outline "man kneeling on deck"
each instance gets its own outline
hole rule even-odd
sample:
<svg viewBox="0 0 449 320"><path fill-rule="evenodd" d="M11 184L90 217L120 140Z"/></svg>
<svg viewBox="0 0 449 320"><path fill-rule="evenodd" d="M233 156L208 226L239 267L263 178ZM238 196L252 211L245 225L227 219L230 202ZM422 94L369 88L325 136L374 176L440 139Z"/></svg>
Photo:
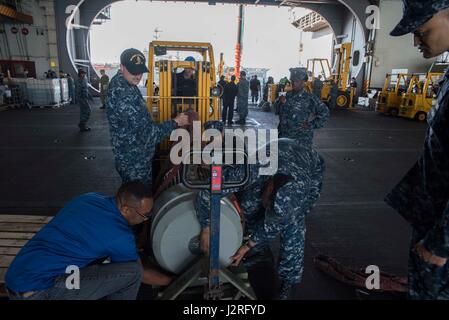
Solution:
<svg viewBox="0 0 449 320"><path fill-rule="evenodd" d="M121 186L115 197L108 197L94 193L85 194L74 199L61 210L19 253L9 268L5 278L8 292L11 299L16 300L94 300L98 299L121 300L135 300L142 282L155 285L168 285L172 278L153 270L143 270L136 247L135 239L131 226L147 221L154 203L150 189L140 182L130 182ZM102 264L106 260L110 260L110 263Z"/></svg>

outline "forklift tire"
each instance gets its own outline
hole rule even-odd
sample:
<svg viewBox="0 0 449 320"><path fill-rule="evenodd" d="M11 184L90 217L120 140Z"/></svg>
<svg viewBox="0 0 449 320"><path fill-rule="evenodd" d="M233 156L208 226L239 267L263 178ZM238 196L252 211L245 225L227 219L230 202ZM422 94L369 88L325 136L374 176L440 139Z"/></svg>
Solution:
<svg viewBox="0 0 449 320"><path fill-rule="evenodd" d="M396 108L390 108L389 110L389 114L394 117L397 117L399 113L399 110Z"/></svg>
<svg viewBox="0 0 449 320"><path fill-rule="evenodd" d="M347 94L346 93L342 93L337 96L336 103L337 107L341 108L345 108L349 107L350 100Z"/></svg>
<svg viewBox="0 0 449 320"><path fill-rule="evenodd" d="M424 112L419 112L415 117L416 120L420 122L425 122L427 119L427 114Z"/></svg>

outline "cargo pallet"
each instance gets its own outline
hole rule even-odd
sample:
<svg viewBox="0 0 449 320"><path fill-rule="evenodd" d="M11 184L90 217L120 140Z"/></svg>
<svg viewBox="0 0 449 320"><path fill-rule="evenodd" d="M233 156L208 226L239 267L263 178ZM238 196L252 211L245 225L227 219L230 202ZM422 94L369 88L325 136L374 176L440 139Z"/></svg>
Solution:
<svg viewBox="0 0 449 320"><path fill-rule="evenodd" d="M23 246L41 229L52 219L52 217L44 216L16 215L0 215L0 297L6 297L7 295L4 278L7 270L15 257Z"/></svg>

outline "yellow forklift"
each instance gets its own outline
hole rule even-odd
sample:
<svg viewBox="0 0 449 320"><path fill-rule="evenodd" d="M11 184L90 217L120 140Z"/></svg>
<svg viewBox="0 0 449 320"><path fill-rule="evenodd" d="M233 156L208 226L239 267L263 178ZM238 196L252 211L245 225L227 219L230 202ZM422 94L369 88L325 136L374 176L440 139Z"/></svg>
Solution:
<svg viewBox="0 0 449 320"><path fill-rule="evenodd" d="M414 119L422 122L426 120L428 112L430 111L435 102L436 95L438 90L439 82L444 75L449 65L448 63L434 63L427 74L413 77L413 78L409 87L409 91L403 97L401 102L399 115L405 118Z"/></svg>
<svg viewBox="0 0 449 320"><path fill-rule="evenodd" d="M321 100L327 104L331 104L331 90L333 85L338 85L338 92L336 100L336 107L341 108L349 108L352 104L354 97L354 92L348 89L350 70L351 65L352 43L348 42L336 46L334 50L335 56L335 63L332 72L328 59L321 59L317 58L308 60L307 70L313 75L307 85L308 92L313 92L313 82L315 79L316 69L321 67L321 73L325 78L321 95Z"/></svg>
<svg viewBox="0 0 449 320"><path fill-rule="evenodd" d="M270 84L268 87L268 102L272 105L274 104L277 98L277 94L278 84Z"/></svg>
<svg viewBox="0 0 449 320"><path fill-rule="evenodd" d="M352 58L352 44L353 43L349 42L336 46L335 51L336 58L335 59L335 63L334 72L332 76L333 80L338 86L338 95L336 101L336 106L340 108L347 108L351 107L354 97L354 93L352 90L348 90L350 71L351 64Z"/></svg>
<svg viewBox="0 0 449 320"><path fill-rule="evenodd" d="M406 74L387 74L383 89L379 94L376 103L376 112L382 114L386 114L394 116L398 116L403 94L405 94L410 91L409 85L412 81L411 80L416 78L416 75Z"/></svg>
<svg viewBox="0 0 449 320"><path fill-rule="evenodd" d="M216 71L213 47L210 43L162 41L154 41L149 44L147 94L147 106L153 120L159 124L175 118L178 114L189 111L197 112L198 119L190 119L200 121L202 125L208 121L221 119L220 96L223 90L217 86ZM158 185L164 177L165 171L170 165L169 154L172 143L167 139L158 145L153 164L153 172L156 172L154 184ZM178 80L181 73L188 69L195 72L189 83L195 85L194 96L178 96L177 93L185 91L178 89ZM182 52L187 55L194 54L201 57L182 60L177 53Z"/></svg>
<svg viewBox="0 0 449 320"><path fill-rule="evenodd" d="M217 86L216 72L213 48L210 43L188 42L156 41L150 42L149 55L149 76L147 89L148 95L148 108L154 120L160 123L171 119L180 113L190 110L196 111L202 124L208 121L220 119L220 90ZM176 81L179 71L187 68L195 70L196 96L182 97L184 96L176 96ZM175 60L163 57L170 53L180 52L195 53L200 54L201 58L200 61ZM156 73L158 77L159 96L154 96L154 83L156 79Z"/></svg>
<svg viewBox="0 0 449 320"><path fill-rule="evenodd" d="M330 91L332 83L332 74L330 64L328 59L316 58L307 60L307 70L311 76L309 80L306 85L306 88L309 93L313 93L313 83L316 78L315 77L316 72L318 69L320 74L323 78L323 87L321 93L321 100L325 102L330 102Z"/></svg>

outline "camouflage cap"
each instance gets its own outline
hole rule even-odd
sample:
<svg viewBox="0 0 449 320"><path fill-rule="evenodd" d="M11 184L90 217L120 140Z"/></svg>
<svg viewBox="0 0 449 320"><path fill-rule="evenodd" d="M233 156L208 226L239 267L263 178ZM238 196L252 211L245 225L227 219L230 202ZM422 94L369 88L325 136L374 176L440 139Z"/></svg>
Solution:
<svg viewBox="0 0 449 320"><path fill-rule="evenodd" d="M148 73L149 71L146 65L146 59L143 53L136 49L131 48L126 50L122 53L120 58L121 62L121 63L131 74L136 75L142 74L144 73Z"/></svg>
<svg viewBox="0 0 449 320"><path fill-rule="evenodd" d="M434 15L443 10L449 8L449 0L403 0L403 5L404 9L403 18L390 34L392 36L402 36L413 32L431 19Z"/></svg>
<svg viewBox="0 0 449 320"><path fill-rule="evenodd" d="M308 77L307 70L306 68L291 68L290 70L291 76L290 74L290 79L292 82L297 80L301 80L308 81Z"/></svg>
<svg viewBox="0 0 449 320"><path fill-rule="evenodd" d="M211 129L215 129L221 132L223 132L224 128L224 126L222 122L220 121L209 121L204 124L204 129L206 130Z"/></svg>

